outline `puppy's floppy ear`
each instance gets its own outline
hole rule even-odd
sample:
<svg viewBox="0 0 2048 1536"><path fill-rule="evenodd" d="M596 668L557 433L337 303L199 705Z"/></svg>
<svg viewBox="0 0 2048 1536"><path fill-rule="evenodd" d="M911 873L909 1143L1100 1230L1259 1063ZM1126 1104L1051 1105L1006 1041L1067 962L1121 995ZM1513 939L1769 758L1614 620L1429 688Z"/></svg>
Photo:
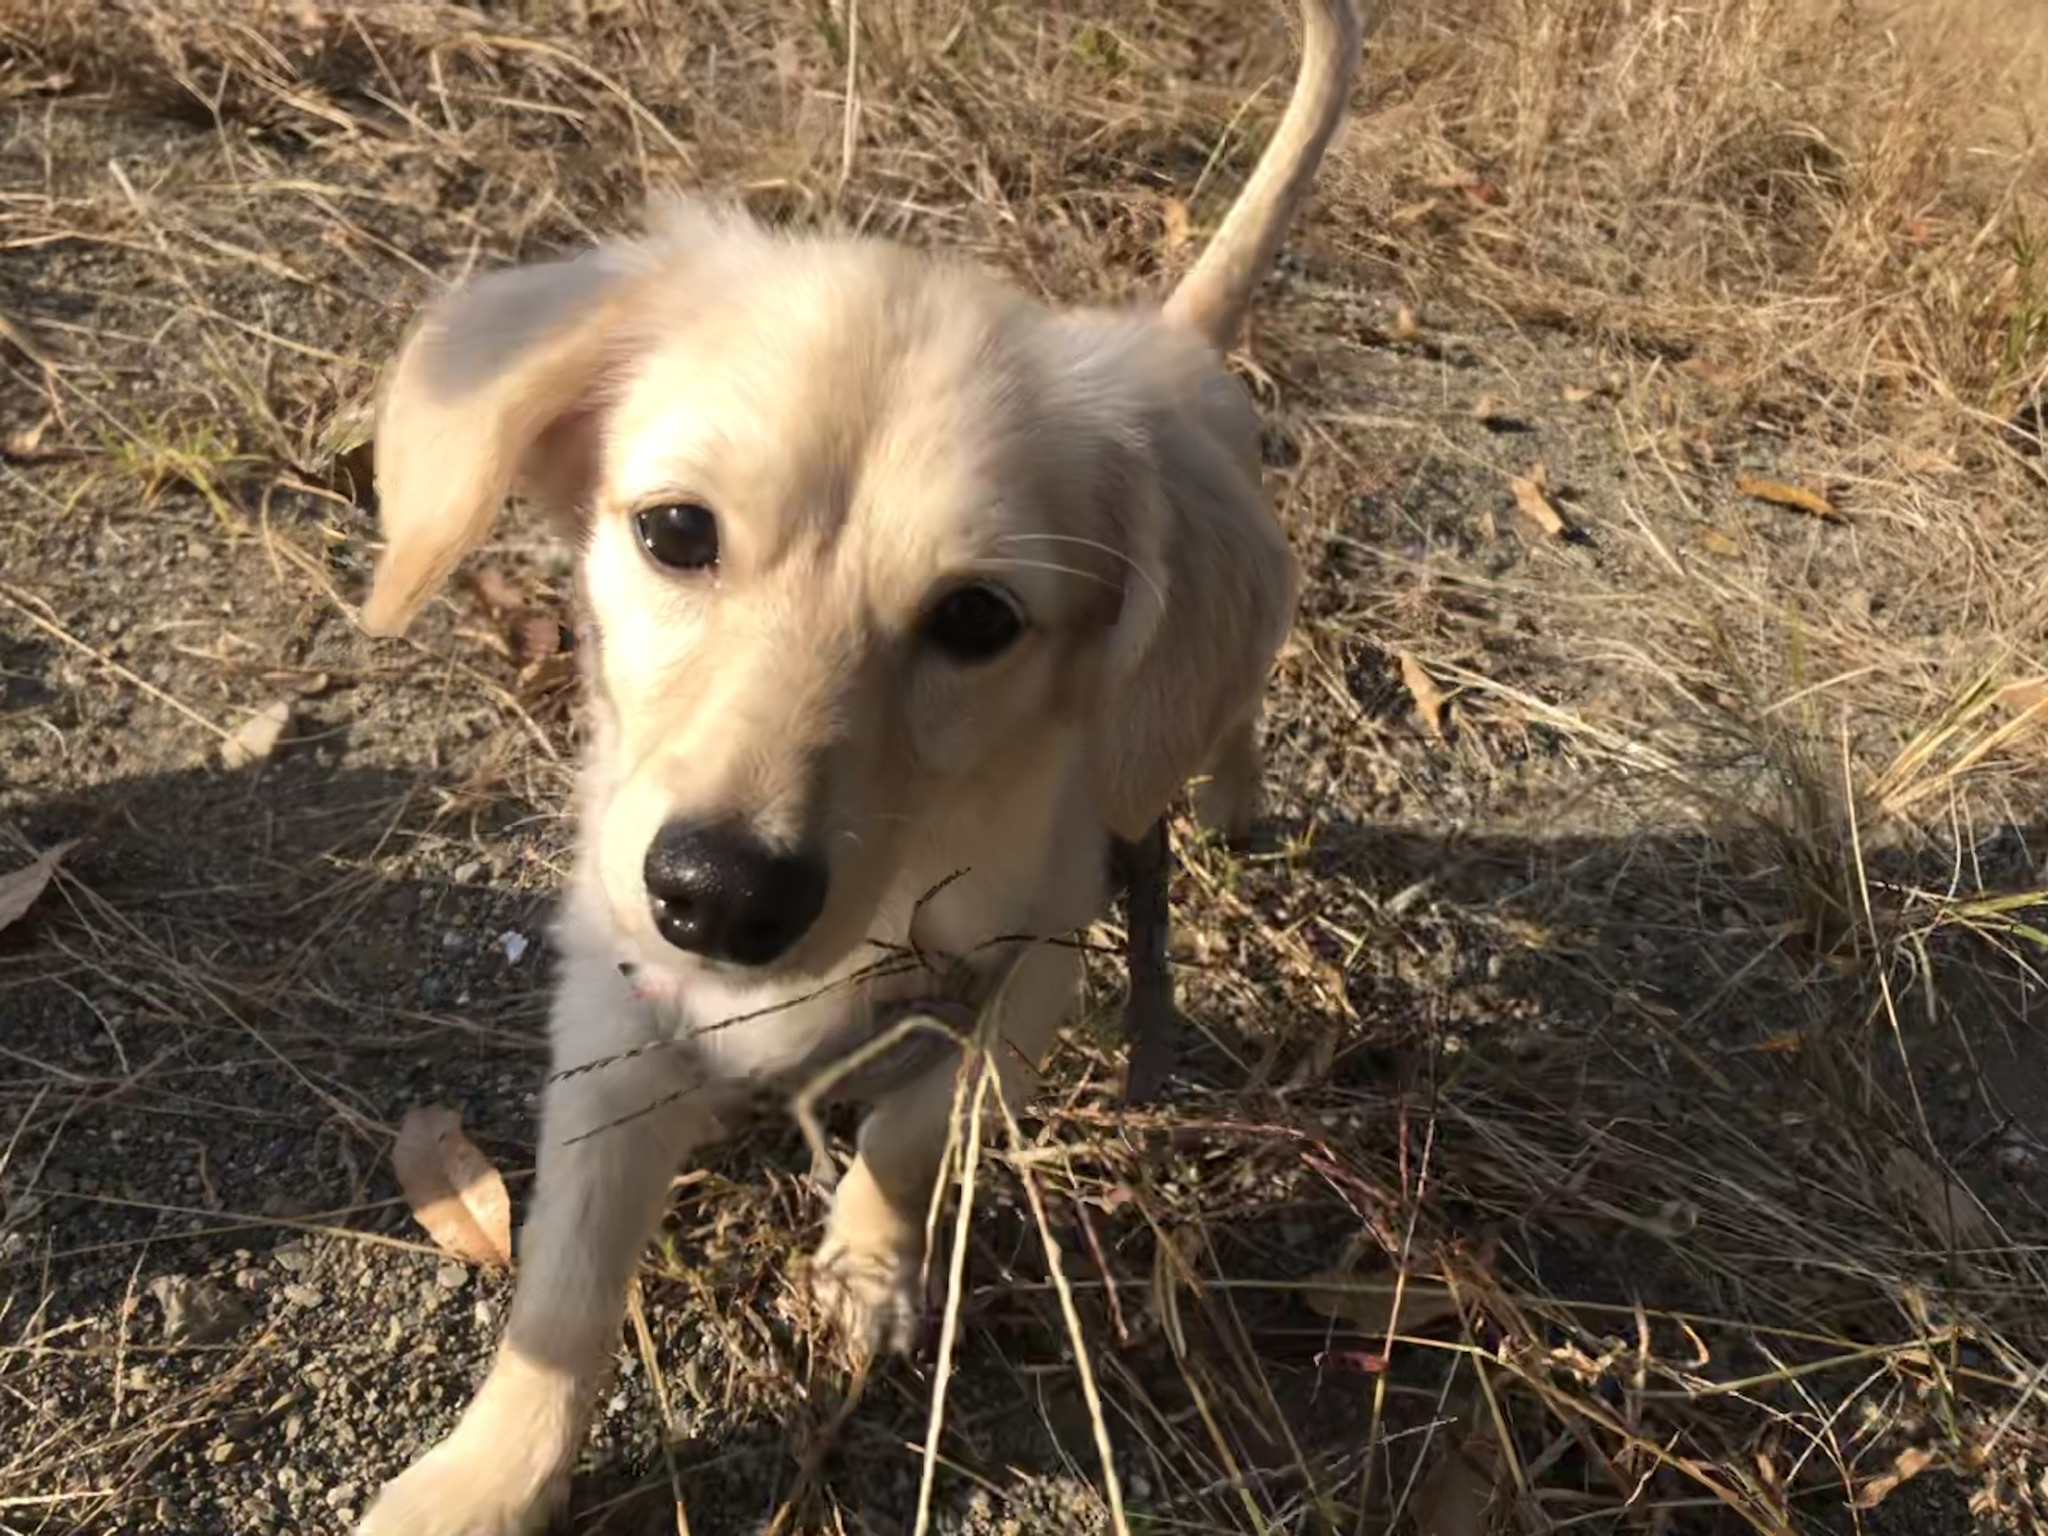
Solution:
<svg viewBox="0 0 2048 1536"><path fill-rule="evenodd" d="M575 260L497 271L474 280L436 301L415 324L383 384L375 440L375 475L385 547L360 616L361 628L374 635L400 634L465 553L481 542L505 497L524 476L543 494L567 495L574 457L591 449L563 441L562 425L590 409L642 267L625 252L598 250Z"/></svg>
<svg viewBox="0 0 2048 1536"><path fill-rule="evenodd" d="M1125 570L1121 608L1109 636L1091 737L1090 764L1099 804L1111 832L1133 842L1163 813L1183 783L1202 772L1227 732L1248 725L1263 696L1269 670L1290 625L1296 586L1296 563L1264 497L1260 476L1257 424L1241 386L1206 358L1190 355L1139 370L1158 382L1134 447L1116 476L1110 517L1121 526Z"/></svg>

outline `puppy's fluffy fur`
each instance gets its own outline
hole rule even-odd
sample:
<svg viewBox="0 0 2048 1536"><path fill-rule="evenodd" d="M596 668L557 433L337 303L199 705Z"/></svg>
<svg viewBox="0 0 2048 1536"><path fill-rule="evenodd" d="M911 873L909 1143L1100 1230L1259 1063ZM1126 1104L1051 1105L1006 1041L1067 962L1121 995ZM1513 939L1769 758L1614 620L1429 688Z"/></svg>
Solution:
<svg viewBox="0 0 2048 1536"><path fill-rule="evenodd" d="M627 1282L678 1162L719 1134L755 1086L805 1068L860 1018L942 984L914 966L837 987L891 945L1001 976L999 1066L1014 1104L1078 994L1073 950L1025 940L1084 928L1107 902L1107 837L1139 838L1188 779L1207 773L1204 819L1236 831L1256 809L1256 709L1291 613L1295 568L1261 492L1257 422L1220 360L1340 118L1360 30L1346 0L1304 0L1305 66L1275 140L1207 253L1157 313L1053 313L966 269L874 242L777 237L726 211L686 203L645 238L478 279L434 305L408 339L384 388L375 452L386 548L361 620L373 634L401 631L518 488L562 510L576 532L592 739L582 782L580 855L558 922L561 969L551 1023L556 1071L629 1057L549 1081L537 1182L506 1339L455 1433L384 1491L360 1527L369 1536L496 1536L540 1525L562 1492L620 1322ZM956 1054L874 1098L832 1210L814 1281L858 1350L903 1344L918 1308L925 1212L950 1129ZM736 824L770 847L816 849L829 876L818 915L779 957L752 966L687 954L666 942L651 912L644 865L656 832L675 820ZM969 579L1001 587L1026 621L1015 645L966 662L927 642L934 602ZM683 500L715 511L720 544L715 572L659 568L634 535L634 513Z"/></svg>

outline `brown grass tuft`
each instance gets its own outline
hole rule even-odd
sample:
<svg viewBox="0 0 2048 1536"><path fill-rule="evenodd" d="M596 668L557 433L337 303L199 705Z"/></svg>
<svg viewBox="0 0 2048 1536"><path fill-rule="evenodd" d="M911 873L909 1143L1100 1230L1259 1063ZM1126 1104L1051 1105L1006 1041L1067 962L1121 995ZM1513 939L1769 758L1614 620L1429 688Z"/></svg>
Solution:
<svg viewBox="0 0 2048 1536"><path fill-rule="evenodd" d="M2047 599L2040 519L2048 334L2043 148L2048 18L2026 0L1378 0L1355 117L1238 359L1264 413L1273 486L1310 581L1271 709L1271 841L1241 858L1183 831L1176 908L1196 1086L1170 1107L1121 1115L1095 1017L1074 1032L1039 1106L992 1137L946 1303L953 1378L879 1373L854 1412L782 1300L817 1205L798 1150L760 1137L683 1180L634 1325L642 1381L605 1410L589 1524L657 1500L657 1523L805 1531L946 1528L1551 1532L2033 1531L2043 1528L2048 1055L2039 1042L2048 932ZM379 1171L404 1108L444 1097L510 1150L534 1063L539 968L497 958L564 867L568 664L547 645L566 590L561 552L515 517L489 558L518 607L454 592L407 647L368 649L349 627L372 545L358 447L374 371L417 298L469 266L540 255L623 226L666 185L730 188L764 217L956 248L1059 302L1159 295L1221 213L1280 105L1285 18L1258 5L536 1L12 0L0 25L0 803L28 850L81 840L0 957L0 1518L34 1529L253 1529L327 1522L440 1427L467 1386L495 1293L416 1321L403 1298L437 1288ZM267 1330L213 1355L159 1341L134 1301L174 1261L246 1289ZM273 1305L252 1245L330 1241L322 1310ZM283 697L290 734L238 776L217 755L236 721Z"/></svg>

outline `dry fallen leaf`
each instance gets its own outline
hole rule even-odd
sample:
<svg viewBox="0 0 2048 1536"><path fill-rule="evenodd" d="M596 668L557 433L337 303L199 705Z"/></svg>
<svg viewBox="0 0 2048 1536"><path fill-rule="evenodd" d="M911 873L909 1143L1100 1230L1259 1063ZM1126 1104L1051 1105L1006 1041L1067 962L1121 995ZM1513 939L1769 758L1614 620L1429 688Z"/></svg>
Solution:
<svg viewBox="0 0 2048 1536"><path fill-rule="evenodd" d="M460 1112L438 1105L413 1107L404 1118L391 1156L400 1186L417 1221L443 1250L470 1262L493 1267L509 1267L512 1261L511 1202L502 1178L486 1156L462 1133Z"/></svg>
<svg viewBox="0 0 2048 1536"><path fill-rule="evenodd" d="M1488 1536L1499 1528L1498 1516L1506 1511L1507 1501L1501 1498L1501 1457L1492 1437L1474 1433L1460 1445L1449 1447L1417 1491L1413 1514L1417 1536Z"/></svg>
<svg viewBox="0 0 2048 1536"><path fill-rule="evenodd" d="M1434 740L1441 742L1445 740L1444 721L1446 698L1440 687L1412 654L1404 651L1398 654L1401 678L1412 699L1417 714L1427 732Z"/></svg>
<svg viewBox="0 0 2048 1536"><path fill-rule="evenodd" d="M1891 1471L1871 1478L1856 1491L1853 1502L1858 1509L1873 1509L1899 1487L1933 1465L1937 1458L1932 1448L1909 1448L1899 1451Z"/></svg>
<svg viewBox="0 0 2048 1536"><path fill-rule="evenodd" d="M1422 336L1422 328L1416 312L1413 307L1404 302L1397 306L1393 333L1397 341L1412 343Z"/></svg>
<svg viewBox="0 0 2048 1536"><path fill-rule="evenodd" d="M48 849L26 865L0 875L0 930L4 930L24 916L47 888L61 862L75 844L66 842Z"/></svg>
<svg viewBox="0 0 2048 1536"><path fill-rule="evenodd" d="M1564 537L1568 532L1568 526L1547 496L1547 476L1543 465L1537 464L1527 477L1513 477L1511 483L1517 508L1551 537Z"/></svg>
<svg viewBox="0 0 2048 1536"><path fill-rule="evenodd" d="M1391 1276L1370 1281L1342 1272L1327 1272L1310 1279L1305 1295L1309 1306L1320 1315L1340 1321L1369 1338L1385 1339L1391 1324L1409 1335L1458 1313L1451 1291L1439 1284L1410 1281L1401 1290L1399 1315L1395 1316L1395 1282Z"/></svg>
<svg viewBox="0 0 2048 1536"><path fill-rule="evenodd" d="M1990 1246L1998 1236L1990 1220L1969 1190L1959 1181L1937 1169L1907 1147L1895 1147L1885 1167L1885 1181L1892 1192L1939 1236L1959 1247Z"/></svg>
<svg viewBox="0 0 2048 1536"><path fill-rule="evenodd" d="M1741 558L1743 551L1742 545L1730 535L1717 529L1707 528L1699 531L1692 541L1697 549L1720 558L1729 559Z"/></svg>
<svg viewBox="0 0 2048 1536"><path fill-rule="evenodd" d="M2048 721L2048 679L2037 678L2010 683L2001 688L1998 695L1998 703L2006 711L2030 724L2037 725Z"/></svg>
<svg viewBox="0 0 2048 1536"><path fill-rule="evenodd" d="M1599 392L1591 387L1575 385L1566 385L1561 392L1562 398L1567 404L1577 405L1589 403L1596 398Z"/></svg>
<svg viewBox="0 0 2048 1536"><path fill-rule="evenodd" d="M1807 488L1756 476L1742 475L1737 478L1737 488L1742 494L1766 503L1801 511L1826 521L1841 521L1841 513L1826 496Z"/></svg>
<svg viewBox="0 0 2048 1536"><path fill-rule="evenodd" d="M221 745L221 758L229 769L239 769L268 758L281 740L290 720L290 704L279 699L255 712L224 739Z"/></svg>

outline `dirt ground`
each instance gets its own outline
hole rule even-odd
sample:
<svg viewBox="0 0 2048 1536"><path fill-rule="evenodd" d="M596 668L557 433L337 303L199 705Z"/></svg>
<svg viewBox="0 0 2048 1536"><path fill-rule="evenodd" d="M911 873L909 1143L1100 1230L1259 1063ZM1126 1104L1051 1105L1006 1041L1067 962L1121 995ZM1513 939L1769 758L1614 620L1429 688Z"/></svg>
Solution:
<svg viewBox="0 0 2048 1536"><path fill-rule="evenodd" d="M1896 52L1820 71L1798 5L1409 2L1382 8L1352 124L1238 358L1265 414L1272 485L1309 582L1268 722L1273 817L1246 856L1176 826L1181 996L1201 1035L1165 1108L1115 1110L1117 968L1102 962L1019 1154L984 1159L933 1488L919 1488L938 1366L930 1350L871 1381L859 1403L803 1315L796 1273L824 1211L799 1137L767 1124L681 1179L562 1530L902 1533L1116 1530L1076 1350L1093 1362L1129 1532L2008 1532L2043 1529L2048 1500L2048 1063L2039 968L2048 840L2037 722L2048 671L2037 402L2048 337L2026 220L2042 169L1989 118L1959 138ZM376 541L362 404L407 314L442 279L624 229L663 183L736 188L761 215L953 247L1056 301L1156 293L1242 178L1289 69L1285 13L1265 8L796 6L165 4L0 0L0 872L65 849L54 883L0 934L0 1531L342 1532L376 1486L451 1425L494 1340L509 1282L435 1251L398 1197L389 1146L408 1107L449 1103L524 1200L575 726L562 550L517 515L405 641L367 642L352 624ZM245 721L281 705L282 739L244 762ZM1062 1249L1081 1335L1064 1322L1045 1239Z"/></svg>

